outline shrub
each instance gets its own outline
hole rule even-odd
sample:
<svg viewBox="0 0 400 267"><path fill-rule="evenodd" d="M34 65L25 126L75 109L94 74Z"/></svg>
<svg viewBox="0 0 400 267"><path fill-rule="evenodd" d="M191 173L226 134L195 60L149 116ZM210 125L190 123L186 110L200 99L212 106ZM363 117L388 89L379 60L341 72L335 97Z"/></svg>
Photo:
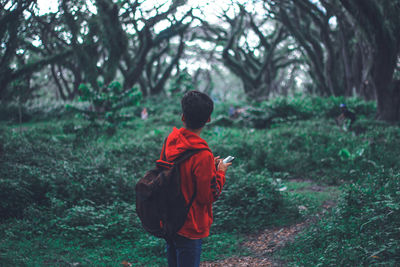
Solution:
<svg viewBox="0 0 400 267"><path fill-rule="evenodd" d="M400 221L400 173L394 173L390 170L378 172L377 174L364 177L357 182L346 185L338 205L333 211L331 217L321 219L308 230L299 236L296 241L285 249L282 254L297 266L342 266L346 265L351 266L372 265L397 266L400 262Z"/></svg>
<svg viewBox="0 0 400 267"><path fill-rule="evenodd" d="M108 206L100 205L100 206L89 200L82 200L76 205L68 209L60 216L51 222L57 227L56 232L61 232L65 238L72 239L86 236L82 243L91 244L95 244L95 243L105 239L136 239L137 234L141 232L140 223L136 215L132 204L121 201L115 202Z"/></svg>
<svg viewBox="0 0 400 267"><path fill-rule="evenodd" d="M276 124L289 121L306 120L312 118L322 118L332 120L339 115L341 111L339 107L340 103L346 103L350 109L355 111L357 118L363 118L367 117L372 118L376 110L376 104L373 102L366 102L356 98L331 97L327 98L304 96L296 96L291 98L283 97L278 97L269 101L254 103L249 107L246 107L246 112L241 115L244 124L259 129L269 128Z"/></svg>
<svg viewBox="0 0 400 267"><path fill-rule="evenodd" d="M105 85L101 84L99 90L93 88L88 84L82 84L78 87L81 95L80 100L88 103L88 107L85 109L71 105L67 106L71 109L78 111L91 121L96 122L105 123L110 133L114 133L117 125L124 120L124 116L122 116L120 112L122 108L138 105L142 97L140 90L135 87L128 90L125 90L119 82L115 81Z"/></svg>
<svg viewBox="0 0 400 267"><path fill-rule="evenodd" d="M31 121L49 120L55 118L66 118L72 115L72 111L65 109L66 103L62 101L58 101L43 99L33 99L21 104L14 101L10 102L4 102L0 104L0 121L5 121L13 123L18 123L20 122L25 123ZM74 105L78 107L82 107L83 106L75 102Z"/></svg>
<svg viewBox="0 0 400 267"><path fill-rule="evenodd" d="M272 184L273 180L267 172L255 173L248 173L238 168L233 168L230 172L227 178L227 182L219 199L215 204L214 209L214 218L215 216L214 227L219 231L225 231L250 232L265 228L268 225L272 223L279 214L283 214L289 208L283 198L276 185ZM298 211L292 210L292 218L298 215Z"/></svg>
<svg viewBox="0 0 400 267"><path fill-rule="evenodd" d="M398 263L396 256L398 243L394 237L398 228L398 167L400 144L400 128L369 119L376 106L356 99L347 100L348 106L354 108L360 116L354 125L355 132L343 132L334 123L333 117L343 99L337 98L305 98L278 99L256 105L257 116L264 116L267 109L273 116L267 129L254 129L254 123L240 119L226 125L208 125L201 134L216 156L234 155L237 159L227 174L227 181L219 199L215 204L213 233L226 254L233 253L240 245L229 243L242 233L260 230L268 225L296 220L300 216L294 201L307 201L300 195L288 201L289 194L277 191L276 179L302 178L331 183L350 182L331 219L323 219L295 244L286 257L305 265L333 265L339 254L351 264L374 264L383 258L383 264L394 265ZM78 257L82 264L115 265L121 254L135 264L165 264L163 241L148 236L141 227L133 209L135 181L153 166L160 153L162 142L174 126L180 127L180 98L174 95L170 98L153 97L145 100L141 106L124 107L117 114L128 114L132 119L119 124L118 132L111 136L104 135L99 125L89 123L79 118L63 117L56 120L25 124L20 127L11 124L0 127L0 208L1 214L0 237L5 245L0 246L0 261L23 265L37 265L73 263ZM227 113L228 103L216 103L214 117L223 116ZM147 107L150 117L146 120L133 118L143 107ZM217 246L214 242L205 242L205 249L212 250ZM212 260L216 253L204 251ZM389 172L382 173L382 169L393 169L393 175ZM356 259L357 253L364 257L362 262ZM14 251L22 251L23 257L19 257ZM363 176L365 181L353 182ZM309 254L317 253L322 259ZM49 250L55 255L47 256Z"/></svg>

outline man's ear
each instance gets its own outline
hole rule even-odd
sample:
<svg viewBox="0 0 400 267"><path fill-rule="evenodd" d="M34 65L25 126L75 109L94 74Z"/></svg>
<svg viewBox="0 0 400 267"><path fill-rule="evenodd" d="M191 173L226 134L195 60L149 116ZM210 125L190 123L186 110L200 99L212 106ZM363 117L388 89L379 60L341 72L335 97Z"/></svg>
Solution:
<svg viewBox="0 0 400 267"><path fill-rule="evenodd" d="M209 117L207 121L207 123L211 122L211 117Z"/></svg>
<svg viewBox="0 0 400 267"><path fill-rule="evenodd" d="M183 122L185 122L185 118L183 114L182 113L181 120Z"/></svg>

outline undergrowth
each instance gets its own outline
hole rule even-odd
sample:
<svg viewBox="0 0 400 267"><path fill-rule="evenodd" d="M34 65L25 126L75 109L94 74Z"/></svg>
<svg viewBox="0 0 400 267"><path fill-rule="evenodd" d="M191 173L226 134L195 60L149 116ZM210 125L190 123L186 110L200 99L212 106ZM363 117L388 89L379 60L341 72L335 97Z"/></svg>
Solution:
<svg viewBox="0 0 400 267"><path fill-rule="evenodd" d="M359 263L370 263L386 254L388 263L399 263L398 258L391 257L397 241L392 238L398 228L397 222L388 222L398 218L398 167L400 143L400 132L398 127L371 120L375 108L372 104L353 99L347 101L359 113L353 131L344 131L334 123L336 108L343 99L295 98L291 100L279 99L252 106L256 111L236 120L226 118L230 123L222 126L220 118L226 117L230 104L217 103L210 126L206 127L202 134L216 156L233 155L237 158L227 174L227 181L220 198L214 205L214 220L211 237L204 239L202 261L248 253L239 246L244 234L258 231L268 226L288 224L309 215L298 211L299 204L306 205L310 213L315 212L328 195L322 194L314 199L305 194L291 192L291 179L307 179L317 183L336 185L346 184L338 209L327 219L322 221L300 239L284 256L289 260L297 261L301 255L304 263L333 263L333 253L341 253L350 259L357 254L343 253L340 249L341 243L335 243L328 248L322 249L326 241L351 239L350 243L365 250L364 261L349 261ZM0 129L0 239L0 261L2 266L68 266L72 265L93 266L116 266L125 260L137 265L158 266L166 264L164 242L150 236L143 231L134 209L134 184L154 163L159 156L162 142L174 126L181 128L179 98L151 98L141 104L148 109L149 117L146 121L139 118L140 111L138 107L123 110L123 114L130 114L133 119L122 123L113 135L107 134L100 126L61 112L54 117L44 112L37 118L21 124L10 121L2 122ZM264 129L256 129L253 121L269 119ZM318 244L322 247L317 254L324 259L310 257ZM370 241L383 236L387 242ZM392 175L383 175L382 170L391 170ZM362 226L363 235L358 235L356 229ZM260 110L274 115L266 118ZM365 194L361 204L354 205ZM290 192L281 190L286 184ZM359 245L366 240L367 246Z"/></svg>
<svg viewBox="0 0 400 267"><path fill-rule="evenodd" d="M296 238L296 241L288 246L281 252L281 256L290 261L292 266L398 266L400 260L400 173L394 174L392 170L378 172L374 175L368 175L354 183L346 184L337 206L332 212L330 217L321 218L318 222Z"/></svg>

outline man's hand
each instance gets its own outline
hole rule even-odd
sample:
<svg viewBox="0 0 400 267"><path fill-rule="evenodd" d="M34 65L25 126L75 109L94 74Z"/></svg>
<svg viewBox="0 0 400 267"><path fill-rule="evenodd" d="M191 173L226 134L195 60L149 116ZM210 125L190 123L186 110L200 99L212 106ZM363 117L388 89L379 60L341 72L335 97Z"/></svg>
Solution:
<svg viewBox="0 0 400 267"><path fill-rule="evenodd" d="M218 159L218 163L217 163L216 162L217 169L217 171L220 170L224 171L225 173L227 169L231 164L232 166L232 162L228 163L224 163L222 159L219 159L219 156L215 158L215 161L217 162Z"/></svg>
<svg viewBox="0 0 400 267"><path fill-rule="evenodd" d="M220 161L222 161L222 159L220 159L220 156L216 156L218 157L214 157L215 166L217 167Z"/></svg>

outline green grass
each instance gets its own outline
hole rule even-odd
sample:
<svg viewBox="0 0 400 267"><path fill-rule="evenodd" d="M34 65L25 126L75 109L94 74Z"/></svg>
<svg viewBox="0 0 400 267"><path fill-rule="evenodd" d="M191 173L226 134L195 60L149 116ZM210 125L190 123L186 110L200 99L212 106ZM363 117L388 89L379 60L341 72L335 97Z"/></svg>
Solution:
<svg viewBox="0 0 400 267"><path fill-rule="evenodd" d="M234 256L243 256L251 254L248 250L239 245L244 241L245 237L243 234L233 233L211 233L211 235L203 240L202 250L201 261L212 261L217 259L221 259L228 258Z"/></svg>
<svg viewBox="0 0 400 267"><path fill-rule="evenodd" d="M6 265L52 266L56 265L65 266L76 263L86 266L115 266L124 260L140 265L153 266L165 265L164 242L154 238L150 238L139 225L134 209L134 183L148 169L154 166L154 160L158 157L161 143L172 127L167 125L154 129L151 121L139 121L128 123L113 136L103 134L94 128L85 129L87 123L78 120L52 121L8 126L4 128L5 151L13 151L2 156L1 166L2 208L6 217L2 217L2 244L0 250L1 261ZM219 218L218 211L226 214L231 208L227 193L221 198L219 207L216 213L216 221L220 221L220 227L216 224L213 235L205 240L203 252L204 261L244 253L238 244L243 240L231 232L246 228L247 222L242 220L243 213L239 205L229 218L231 230L226 232ZM259 176L258 182L252 185L258 187L256 196L265 199L274 199L268 181ZM238 173L245 174L240 164L228 177L232 183L226 185L225 192L229 192L229 188L237 184L247 183ZM260 202L248 202L254 211ZM264 218L254 217L258 222L268 221L268 217ZM249 230L255 229L256 224L250 224ZM265 207L269 207L269 201L264 201ZM66 125L74 130L65 131ZM283 205L279 199L276 205ZM245 179L253 179L251 175ZM245 201L251 200L251 195Z"/></svg>
<svg viewBox="0 0 400 267"><path fill-rule="evenodd" d="M0 261L2 266L69 266L76 263L86 266L118 266L125 260L140 266L166 266L164 242L150 236L143 231L134 209L134 184L145 172L154 166L154 160L158 158L163 140L174 126L180 127L179 102L173 99L151 99L142 104L148 107L150 118L145 121L138 118L122 123L114 135L109 135L102 126L89 124L84 119L58 113L55 118L45 114L37 120L20 124L0 122L0 240ZM378 227L376 233L367 232L362 238L349 234L349 242L356 247L369 236L390 235L396 228L396 224L387 223L387 228L379 228L381 220L367 221L378 215L388 214L373 203L385 200L396 213L397 195L388 189L374 191L377 197L372 197L367 184L357 182L367 178L377 184L384 179L381 170L390 170L397 178L400 146L400 131L398 127L371 120L369 114L374 110L370 104L352 100L361 115L355 126L357 133L341 131L328 114L333 114L337 99L317 100L297 99L287 102L280 100L258 106L279 113L279 118L268 129L254 129L250 117L248 123L238 122L229 127L215 123L205 128L202 136L209 144L215 155L233 155L237 158L227 174L227 181L220 199L215 203L212 235L204 240L202 259L209 261L235 255L247 255L251 253L239 245L248 233L257 232L267 227L294 223L320 212L325 201L338 199L341 211L328 216L324 225L312 228L284 255L288 261L318 264L318 255L327 259L334 256L328 253L344 253L337 250L340 243L334 241L335 249L323 246L342 230L357 232L347 224ZM224 105L217 105L212 119L227 113ZM366 217L348 221L346 215L365 211ZM377 243L376 252L395 243ZM350 200L364 199L360 205L355 205ZM343 184L354 185L356 189L342 188ZM387 263L398 263L397 258L391 258ZM370 242L367 251L373 251L374 247ZM281 192L282 185L287 186L287 190ZM388 184L398 186L389 179ZM299 205L307 208L299 211ZM367 191L369 198L362 197ZM346 235L339 237L346 241ZM358 254L348 255L349 259ZM318 245L325 249L316 249Z"/></svg>
<svg viewBox="0 0 400 267"><path fill-rule="evenodd" d="M58 238L39 236L37 238L28 240L20 240L8 243L6 249L14 249L9 251L6 258L0 258L3 266L69 266L73 265L86 266L121 266L122 261L127 261L136 264L148 266L155 266L166 265L166 260L163 254L164 250L164 243L157 239L143 235L139 240L135 241L107 240L97 243L92 246L88 246L79 239L75 240L66 240L62 237Z"/></svg>
<svg viewBox="0 0 400 267"><path fill-rule="evenodd" d="M322 218L296 238L295 242L280 252L281 257L289 261L291 266L398 266L400 259L400 244L399 233L400 203L399 194L400 184L399 173L395 174L390 170L377 173L373 176L365 177L354 183L346 184L338 202L338 206L334 208L330 216Z"/></svg>
<svg viewBox="0 0 400 267"><path fill-rule="evenodd" d="M301 211L303 215L311 215L316 213L322 210L322 207L327 201L335 203L339 196L341 191L339 186L335 186L321 185L317 183L311 181L297 182L289 181L285 183L288 189L287 196L291 201L295 203L299 206L303 206L307 208Z"/></svg>

